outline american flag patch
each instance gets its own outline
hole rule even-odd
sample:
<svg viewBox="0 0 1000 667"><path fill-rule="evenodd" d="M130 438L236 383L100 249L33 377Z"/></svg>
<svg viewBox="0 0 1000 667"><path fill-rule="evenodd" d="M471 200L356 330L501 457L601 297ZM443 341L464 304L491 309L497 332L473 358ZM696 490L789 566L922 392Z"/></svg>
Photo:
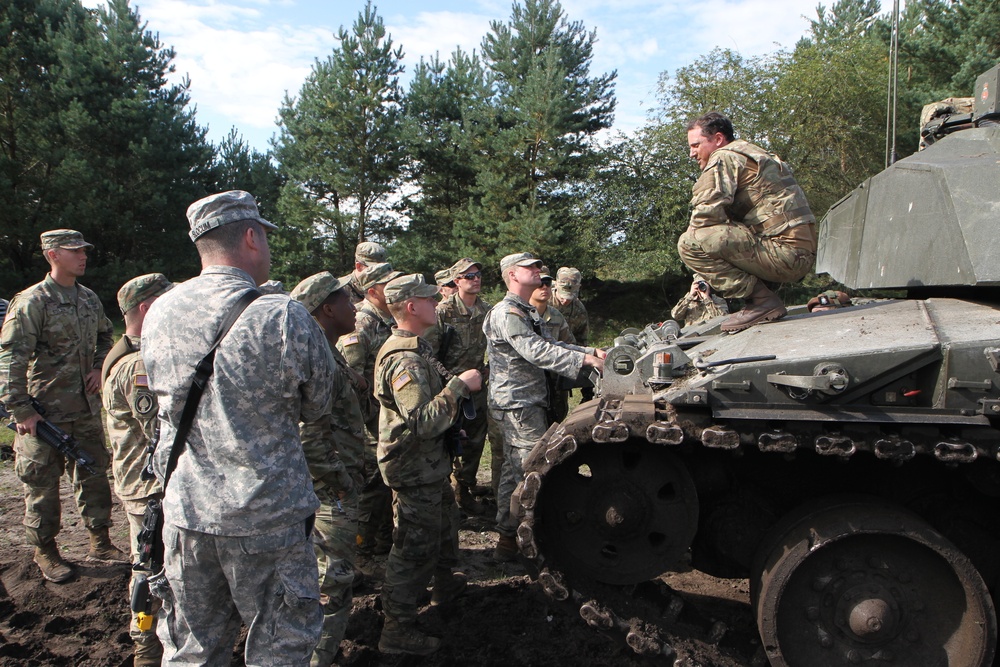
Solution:
<svg viewBox="0 0 1000 667"><path fill-rule="evenodd" d="M351 345L359 343L359 336L356 334L352 334L347 336L346 336L341 339L342 344L345 346Z"/></svg>
<svg viewBox="0 0 1000 667"><path fill-rule="evenodd" d="M393 389L397 391L401 389L411 382L412 378L408 371L403 371L392 380L392 385Z"/></svg>

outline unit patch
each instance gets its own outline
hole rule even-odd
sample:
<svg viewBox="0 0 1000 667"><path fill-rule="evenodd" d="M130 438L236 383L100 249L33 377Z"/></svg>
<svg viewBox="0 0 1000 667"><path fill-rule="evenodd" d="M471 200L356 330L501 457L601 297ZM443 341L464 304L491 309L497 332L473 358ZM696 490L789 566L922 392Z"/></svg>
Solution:
<svg viewBox="0 0 1000 667"><path fill-rule="evenodd" d="M152 412L155 406L155 398L153 394L148 392L141 392L136 395L134 402L134 409L136 414L144 416Z"/></svg>

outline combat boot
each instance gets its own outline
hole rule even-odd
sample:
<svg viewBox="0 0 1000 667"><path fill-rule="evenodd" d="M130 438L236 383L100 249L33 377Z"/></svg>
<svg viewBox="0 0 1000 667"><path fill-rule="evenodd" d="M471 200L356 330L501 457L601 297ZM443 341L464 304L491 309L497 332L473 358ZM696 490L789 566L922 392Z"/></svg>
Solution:
<svg viewBox="0 0 1000 667"><path fill-rule="evenodd" d="M390 619L386 618L377 649L382 653L389 654L431 655L440 647L440 639L425 634L419 631L413 623L399 623Z"/></svg>
<svg viewBox="0 0 1000 667"><path fill-rule="evenodd" d="M112 544L109 536L108 527L102 527L89 529L90 545L90 549L86 556L86 561L106 564L127 564L131 562L130 557Z"/></svg>
<svg viewBox="0 0 1000 667"><path fill-rule="evenodd" d="M724 320L721 326L721 331L734 332L743 330L757 324L782 318L787 314L787 310L783 305L779 297L760 280L758 279L752 291L746 299L746 305L742 310Z"/></svg>
<svg viewBox="0 0 1000 667"><path fill-rule="evenodd" d="M384 581L385 577L385 566L379 562L374 556L360 553L356 556L355 570L363 575L366 581L370 581L373 585Z"/></svg>
<svg viewBox="0 0 1000 667"><path fill-rule="evenodd" d="M501 562L510 562L516 560L519 552L515 537L512 535L505 535L501 534L493 554L494 561Z"/></svg>
<svg viewBox="0 0 1000 667"><path fill-rule="evenodd" d="M468 579L467 575L461 572L442 571L435 575L430 604L432 606L437 606L446 604L456 599L467 589Z"/></svg>
<svg viewBox="0 0 1000 667"><path fill-rule="evenodd" d="M460 482L457 485L457 498L459 507L470 515L479 515L484 513L485 507L475 496L468 486Z"/></svg>
<svg viewBox="0 0 1000 667"><path fill-rule="evenodd" d="M43 546L36 547L33 560L39 567L44 578L49 581L60 583L67 581L72 577L73 571L70 565L64 561L54 540Z"/></svg>

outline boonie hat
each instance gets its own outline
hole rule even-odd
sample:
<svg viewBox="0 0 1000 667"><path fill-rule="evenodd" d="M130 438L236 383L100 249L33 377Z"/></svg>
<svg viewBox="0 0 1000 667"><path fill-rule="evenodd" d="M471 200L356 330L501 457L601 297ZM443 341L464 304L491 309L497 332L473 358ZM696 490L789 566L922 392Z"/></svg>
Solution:
<svg viewBox="0 0 1000 667"><path fill-rule="evenodd" d="M394 271L390 263L379 263L367 267L358 277L357 281L362 290L367 290L379 284L387 283L394 278L403 275L402 272Z"/></svg>
<svg viewBox="0 0 1000 667"><path fill-rule="evenodd" d="M233 190L211 195L195 202L188 207L187 212L190 228L189 236L193 242L207 232L224 225L245 220L252 220L269 229L277 229L277 226L261 217L255 200L250 193L240 190Z"/></svg>
<svg viewBox="0 0 1000 667"><path fill-rule="evenodd" d="M331 294L347 285L350 275L338 279L329 272L325 271L308 277L300 282L290 293L290 297L299 302L311 313L317 309Z"/></svg>
<svg viewBox="0 0 1000 667"><path fill-rule="evenodd" d="M44 232L40 235L42 250L63 248L64 249L76 249L86 247L94 248L93 244L86 242L80 232L69 229L57 229Z"/></svg>
<svg viewBox="0 0 1000 667"><path fill-rule="evenodd" d="M443 269L435 273L435 280L438 286L445 287L456 287L452 275L452 268L447 269Z"/></svg>
<svg viewBox="0 0 1000 667"><path fill-rule="evenodd" d="M504 273L509 269L515 266L542 266L542 261L536 258L531 253L514 253L506 256L502 258L500 264L501 272Z"/></svg>
<svg viewBox="0 0 1000 667"><path fill-rule="evenodd" d="M134 278L125 283L117 293L117 301L123 314L132 309L147 299L160 296L170 290L174 285L161 273L151 273Z"/></svg>
<svg viewBox="0 0 1000 667"><path fill-rule="evenodd" d="M366 241L361 243L356 246L355 257L355 261L368 265L385 262L387 254L386 250L382 245L375 242Z"/></svg>
<svg viewBox="0 0 1000 667"><path fill-rule="evenodd" d="M436 296L440 289L435 285L427 284L422 274L409 274L396 277L385 286L385 299L387 304L393 304L402 302L412 298Z"/></svg>

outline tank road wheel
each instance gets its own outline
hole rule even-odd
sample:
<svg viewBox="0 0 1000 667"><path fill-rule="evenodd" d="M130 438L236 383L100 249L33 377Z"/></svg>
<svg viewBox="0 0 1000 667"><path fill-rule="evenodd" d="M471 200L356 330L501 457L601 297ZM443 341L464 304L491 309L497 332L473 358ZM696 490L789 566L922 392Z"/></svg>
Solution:
<svg viewBox="0 0 1000 667"><path fill-rule="evenodd" d="M894 664L909 667L989 667L994 659L997 628L993 604L982 577L963 553L916 515L877 499L838 500L800 512L780 522L762 544L751 577L751 597L762 642L772 667L802 667Z"/></svg>
<svg viewBox="0 0 1000 667"><path fill-rule="evenodd" d="M663 446L633 439L623 443L581 444L576 453L547 473L538 500L536 529L541 550L550 564L570 577L580 576L610 584L629 584L654 578L666 571L687 552L697 528L698 502L694 484L685 466Z"/></svg>

